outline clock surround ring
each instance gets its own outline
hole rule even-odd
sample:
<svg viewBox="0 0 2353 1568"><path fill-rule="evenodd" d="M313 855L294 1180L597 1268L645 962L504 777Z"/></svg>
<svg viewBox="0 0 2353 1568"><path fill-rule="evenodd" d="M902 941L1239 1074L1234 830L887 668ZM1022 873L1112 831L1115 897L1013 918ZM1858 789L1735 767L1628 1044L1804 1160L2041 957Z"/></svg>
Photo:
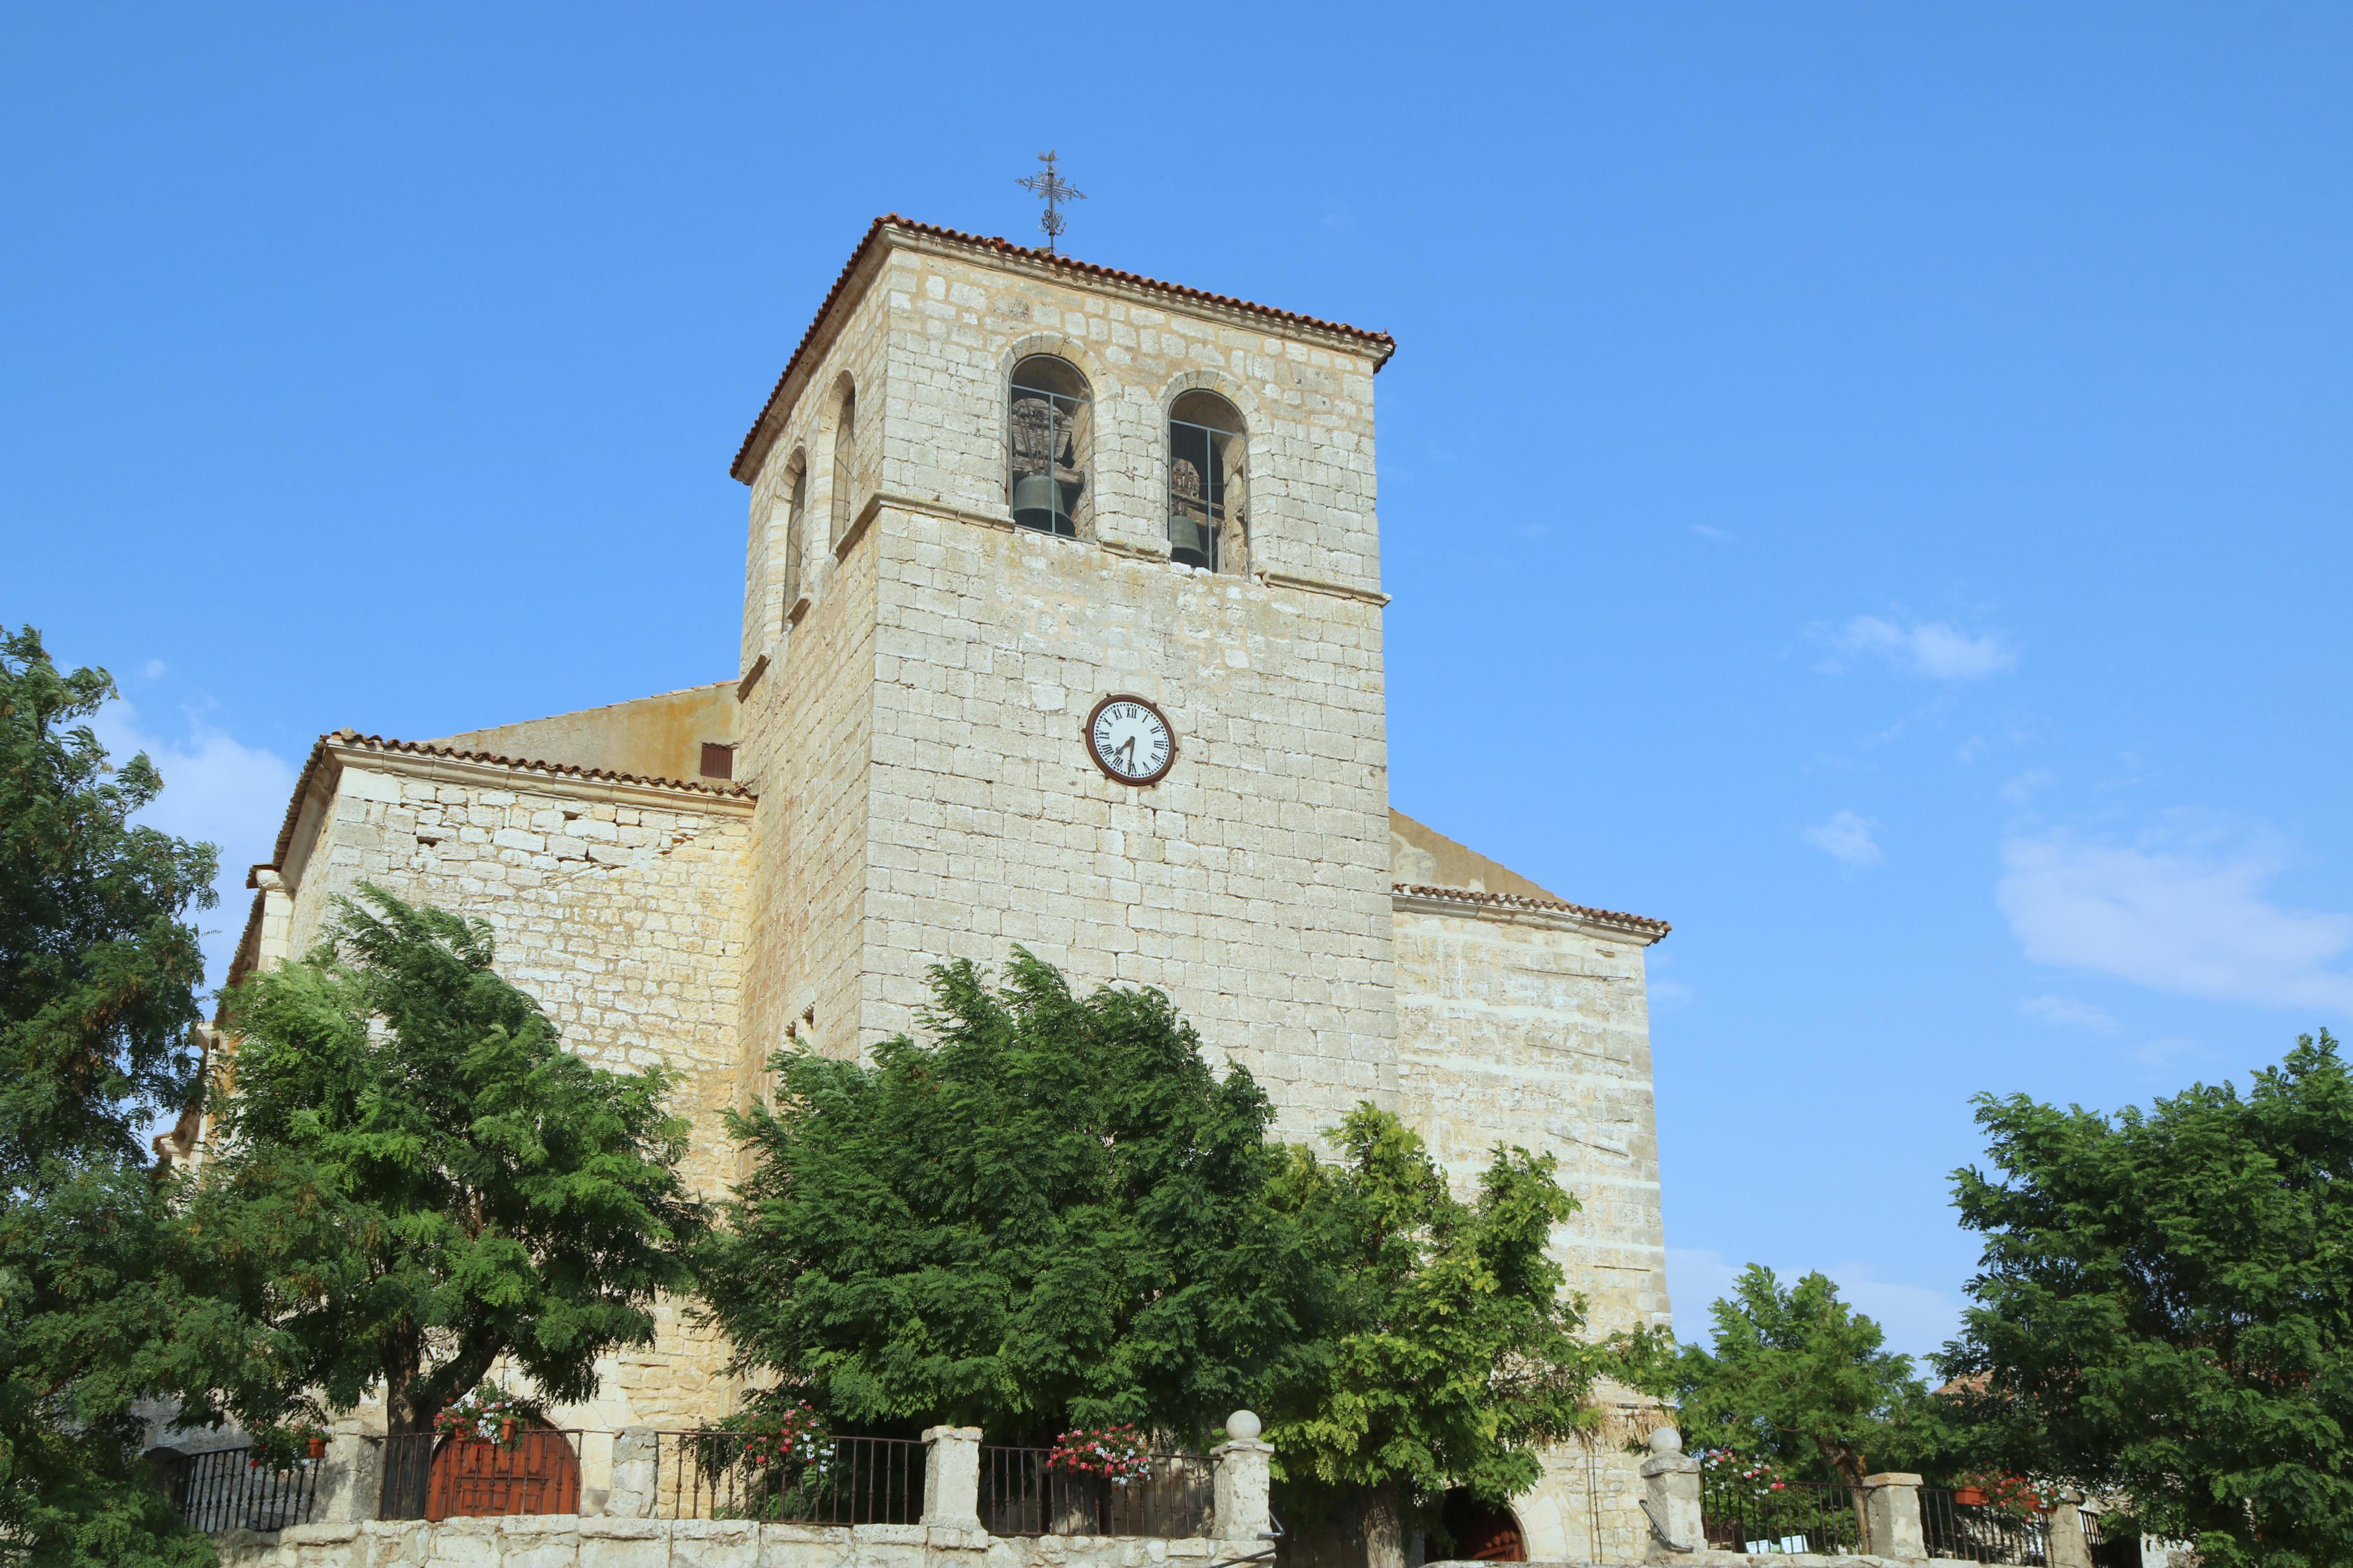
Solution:
<svg viewBox="0 0 2353 1568"><path fill-rule="evenodd" d="M1129 787L1141 788L1155 784L1164 779L1172 768L1179 752L1176 729L1161 709L1148 699L1134 694L1116 692L1104 697L1090 710L1081 727L1082 744L1089 760L1111 781ZM1092 735L1097 720L1106 709L1116 703L1131 703L1146 710L1165 730L1168 737L1168 755L1156 769L1145 775L1131 776L1113 768L1097 752Z"/></svg>

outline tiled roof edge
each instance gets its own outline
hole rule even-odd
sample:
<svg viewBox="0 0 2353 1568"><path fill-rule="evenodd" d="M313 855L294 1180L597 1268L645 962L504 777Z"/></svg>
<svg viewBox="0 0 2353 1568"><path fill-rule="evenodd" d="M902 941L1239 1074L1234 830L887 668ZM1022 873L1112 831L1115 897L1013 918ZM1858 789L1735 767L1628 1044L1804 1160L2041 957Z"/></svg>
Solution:
<svg viewBox="0 0 2353 1568"><path fill-rule="evenodd" d="M737 784L720 785L636 774L539 759L521 758L365 734L347 727L318 738L299 775L268 865L273 868L285 864L305 797L331 744L340 744L380 752L435 757L504 767L514 771L664 789L724 799L752 800L752 793ZM248 886L258 886L249 873Z"/></svg>
<svg viewBox="0 0 2353 1568"><path fill-rule="evenodd" d="M1516 894L1487 892L1451 887L1395 883L1392 894L1571 915L1651 935L1655 939L1666 935L1672 929L1669 922L1630 913L1577 905L1562 900L1540 899Z"/></svg>
<svg viewBox="0 0 2353 1568"><path fill-rule="evenodd" d="M361 733L347 728L322 738L322 744L332 742L376 751L444 758L568 777L670 789L723 798L752 799L752 793L734 782L721 785L648 775L640 775L578 764L465 750L436 744Z"/></svg>
<svg viewBox="0 0 2353 1568"><path fill-rule="evenodd" d="M732 461L729 474L743 483L752 482L745 465L766 421L855 273L886 227L944 239L1090 277L1115 280L1178 297L1254 313L1291 325L1357 339L1377 349L1376 372L1395 353L1395 340L1388 333L1363 329L1083 261L1057 253L1018 245L999 237L981 236L909 219L893 213L876 218L849 258L822 301Z"/></svg>

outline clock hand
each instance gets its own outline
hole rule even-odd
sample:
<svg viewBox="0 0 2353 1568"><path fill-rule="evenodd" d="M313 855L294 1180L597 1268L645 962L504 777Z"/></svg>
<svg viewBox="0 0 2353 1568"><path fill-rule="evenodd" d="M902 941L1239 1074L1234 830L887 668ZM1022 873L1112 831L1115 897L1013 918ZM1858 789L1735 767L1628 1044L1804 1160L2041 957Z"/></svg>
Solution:
<svg viewBox="0 0 2353 1568"><path fill-rule="evenodd" d="M1124 759L1123 763L1124 771L1134 772L1134 751L1135 737L1132 734L1113 755Z"/></svg>

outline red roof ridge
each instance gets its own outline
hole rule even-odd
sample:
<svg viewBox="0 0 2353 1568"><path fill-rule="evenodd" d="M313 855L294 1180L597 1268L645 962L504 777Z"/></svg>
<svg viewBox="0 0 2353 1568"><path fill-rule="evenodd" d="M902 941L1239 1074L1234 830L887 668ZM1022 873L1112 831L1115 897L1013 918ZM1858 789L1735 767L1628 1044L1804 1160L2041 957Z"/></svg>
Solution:
<svg viewBox="0 0 2353 1568"><path fill-rule="evenodd" d="M752 482L744 467L770 414L860 265L886 227L938 237L1091 277L1117 281L1179 297L1264 316L1291 325L1357 339L1378 349L1374 367L1377 372L1395 353L1395 339L1388 334L1083 261L1060 253L1018 245L1001 237L983 236L907 218L892 212L874 219L826 295L730 466L731 476L744 483Z"/></svg>
<svg viewBox="0 0 2353 1568"><path fill-rule="evenodd" d="M1395 883L1392 889L1394 894L1527 909L1539 911L1566 912L1662 936L1672 930L1669 922L1644 916L1575 904L1564 900L1536 898L1524 895L1429 885Z"/></svg>

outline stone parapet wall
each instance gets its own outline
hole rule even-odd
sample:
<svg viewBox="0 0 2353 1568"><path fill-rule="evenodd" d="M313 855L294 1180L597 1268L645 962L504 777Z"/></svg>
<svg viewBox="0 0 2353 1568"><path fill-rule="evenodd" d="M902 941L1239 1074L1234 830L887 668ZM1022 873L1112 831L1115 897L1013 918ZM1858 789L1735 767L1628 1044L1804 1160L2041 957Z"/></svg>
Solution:
<svg viewBox="0 0 2353 1568"><path fill-rule="evenodd" d="M1163 1564L1201 1567L1264 1549L1263 1542L1085 1537L1001 1537L922 1525L830 1527L727 1521L669 1521L549 1515L464 1520L380 1521L300 1526L271 1533L237 1532L216 1539L223 1568L1156 1568Z"/></svg>

